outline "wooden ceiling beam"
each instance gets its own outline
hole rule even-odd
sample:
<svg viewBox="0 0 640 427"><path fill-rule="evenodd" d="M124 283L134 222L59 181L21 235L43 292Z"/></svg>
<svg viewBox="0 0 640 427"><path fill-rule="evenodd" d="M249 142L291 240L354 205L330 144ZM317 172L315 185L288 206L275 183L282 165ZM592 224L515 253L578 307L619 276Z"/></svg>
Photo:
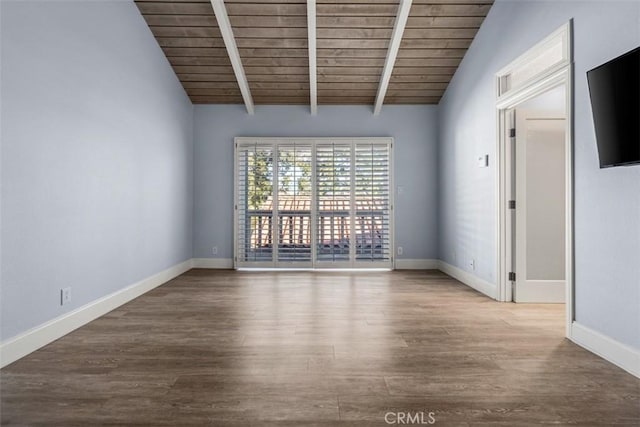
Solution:
<svg viewBox="0 0 640 427"><path fill-rule="evenodd" d="M247 110L248 114L253 115L255 110L254 104L248 82L244 70L228 16L224 2L224 0L210 0L214 11L223 40L229 56L234 73L236 77L239 88Z"/></svg>
<svg viewBox="0 0 640 427"><path fill-rule="evenodd" d="M379 115L382 107L396 59L404 31L412 4L412 0L400 0L392 34L390 40L384 67L382 72L374 106L374 115Z"/></svg>
<svg viewBox="0 0 640 427"><path fill-rule="evenodd" d="M310 93L310 107L311 115L317 115L317 63L316 32L316 0L307 0L307 16L308 38L309 77Z"/></svg>
<svg viewBox="0 0 640 427"><path fill-rule="evenodd" d="M332 103L370 105L372 112L380 113L383 105L426 102L437 102L465 54L494 0L180 0L134 0L168 60L194 103L244 103L250 114L257 105L288 102L307 106L312 116L323 105ZM220 27L225 27L225 38Z"/></svg>

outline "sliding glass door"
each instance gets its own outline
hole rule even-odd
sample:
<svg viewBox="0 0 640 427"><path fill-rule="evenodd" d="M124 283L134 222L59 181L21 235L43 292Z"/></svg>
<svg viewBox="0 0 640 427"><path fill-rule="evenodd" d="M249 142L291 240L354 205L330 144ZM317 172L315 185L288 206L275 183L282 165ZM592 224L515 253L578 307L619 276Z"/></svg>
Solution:
<svg viewBox="0 0 640 427"><path fill-rule="evenodd" d="M235 235L236 253L236 261L239 265L248 264L255 266L272 267L274 256L274 220L273 209L274 155L273 146L256 144L239 147L236 151L236 172L235 176L236 188L236 202L235 206L237 227Z"/></svg>
<svg viewBox="0 0 640 427"><path fill-rule="evenodd" d="M328 141L316 144L316 171L315 175L316 191L315 211L316 215L316 265L320 267L351 267L352 253L351 237L353 233L351 229L352 221L352 144L345 142L332 142Z"/></svg>
<svg viewBox="0 0 640 427"><path fill-rule="evenodd" d="M275 214L277 218L278 229L276 230L277 244L276 262L278 266L303 267L312 267L311 237L312 217L312 145L293 142L277 144L278 158L277 193L275 198L277 199Z"/></svg>
<svg viewBox="0 0 640 427"><path fill-rule="evenodd" d="M392 205L391 138L327 139L286 138L282 139L236 138L235 207L235 267L306 267L327 268L362 267L393 267L392 240L393 236Z"/></svg>
<svg viewBox="0 0 640 427"><path fill-rule="evenodd" d="M355 200L355 235L357 239L356 244L355 261L364 263L369 262L385 263L390 261L392 253L391 242L391 226L390 221L391 215L390 160L390 144L355 143L355 181L353 189Z"/></svg>

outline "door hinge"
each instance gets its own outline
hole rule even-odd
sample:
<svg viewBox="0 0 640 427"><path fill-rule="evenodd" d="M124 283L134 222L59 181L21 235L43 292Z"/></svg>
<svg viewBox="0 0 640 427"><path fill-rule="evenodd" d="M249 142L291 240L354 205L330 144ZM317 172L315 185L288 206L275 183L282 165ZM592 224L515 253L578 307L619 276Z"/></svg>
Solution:
<svg viewBox="0 0 640 427"><path fill-rule="evenodd" d="M509 137L513 138L516 137L516 130L515 128L511 128L509 131Z"/></svg>
<svg viewBox="0 0 640 427"><path fill-rule="evenodd" d="M509 272L508 275L508 280L511 281L516 281L516 273L514 272Z"/></svg>
<svg viewBox="0 0 640 427"><path fill-rule="evenodd" d="M238 209L237 205L234 205L234 209L237 210Z"/></svg>
<svg viewBox="0 0 640 427"><path fill-rule="evenodd" d="M516 209L516 201L514 200L509 200L508 205L508 209Z"/></svg>

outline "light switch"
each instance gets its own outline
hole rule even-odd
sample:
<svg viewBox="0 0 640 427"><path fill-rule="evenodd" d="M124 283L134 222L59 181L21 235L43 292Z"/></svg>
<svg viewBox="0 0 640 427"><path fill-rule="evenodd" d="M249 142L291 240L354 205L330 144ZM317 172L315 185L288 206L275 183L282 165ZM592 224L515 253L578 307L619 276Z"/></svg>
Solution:
<svg viewBox="0 0 640 427"><path fill-rule="evenodd" d="M488 154L486 155L482 155L477 158L477 165L479 168L483 168L488 167L489 163L489 156Z"/></svg>

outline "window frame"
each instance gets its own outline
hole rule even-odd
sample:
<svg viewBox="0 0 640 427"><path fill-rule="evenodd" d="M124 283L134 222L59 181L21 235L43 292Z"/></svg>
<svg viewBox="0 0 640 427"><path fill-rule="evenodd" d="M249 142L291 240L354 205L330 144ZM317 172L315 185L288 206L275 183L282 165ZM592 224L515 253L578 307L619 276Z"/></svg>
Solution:
<svg viewBox="0 0 640 427"><path fill-rule="evenodd" d="M235 269L242 268L306 268L321 269L344 268L374 268L393 269L395 265L395 247L394 238L395 234L394 219L394 162L393 147L394 139L389 137L234 137L234 202L233 261ZM283 263L277 261L277 256L273 255L271 261L261 262L239 261L238 245L239 217L239 154L245 146L267 146L271 148L273 155L277 156L279 146L290 146L297 142L305 146L311 146L312 160L311 185L312 189L311 202L312 209L311 216L311 257L311 263L301 262ZM386 145L389 150L388 194L389 214L389 260L377 261L358 261L351 254L349 261L330 262L317 260L317 202L316 169L317 165L316 154L316 146L322 144L326 145L333 142L339 144L349 144L352 153L351 164L355 169L355 150L356 144L368 143ZM277 179L273 180L274 195L277 192ZM277 252L277 243L274 243L273 252ZM354 248L351 244L350 252L354 255ZM351 191L355 190L352 182ZM354 171L352 177L356 176ZM354 210L353 206L349 209Z"/></svg>

